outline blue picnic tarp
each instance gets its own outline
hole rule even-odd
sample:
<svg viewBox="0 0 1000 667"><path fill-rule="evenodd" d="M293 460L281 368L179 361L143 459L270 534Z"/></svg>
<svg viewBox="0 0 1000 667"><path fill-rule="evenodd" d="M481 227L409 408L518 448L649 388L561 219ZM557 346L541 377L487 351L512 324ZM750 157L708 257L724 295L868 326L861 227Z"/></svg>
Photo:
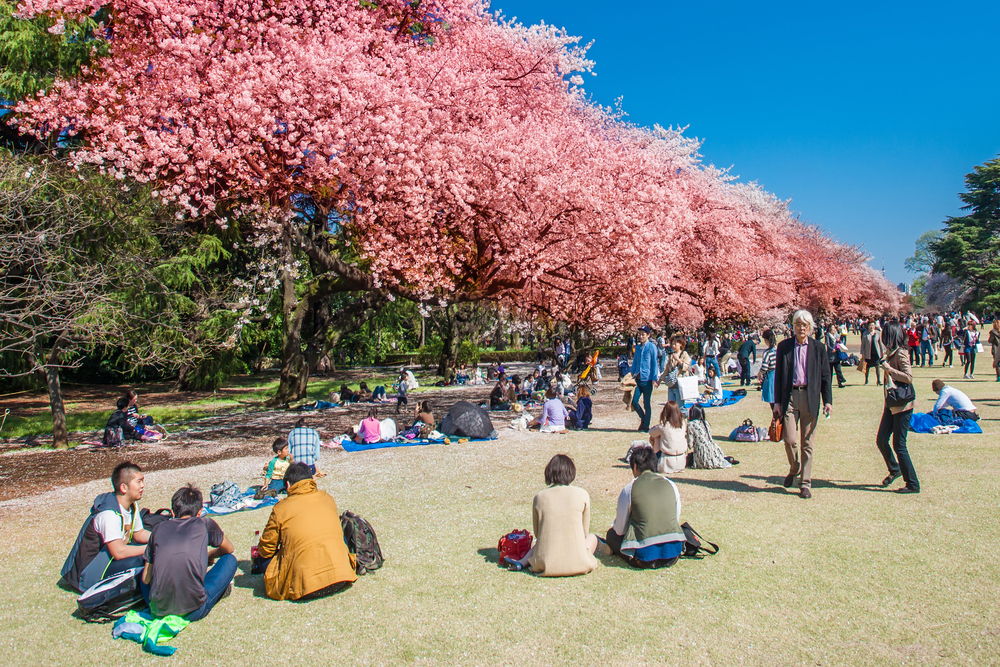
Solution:
<svg viewBox="0 0 1000 667"><path fill-rule="evenodd" d="M957 420L952 418L948 415L943 419L934 413L914 413L911 418L910 429L917 433L932 433L935 426L957 424L959 428L951 433L958 434L982 434L982 429L976 421L966 419L964 420Z"/></svg>
<svg viewBox="0 0 1000 667"><path fill-rule="evenodd" d="M387 448L431 445L436 444L445 444L444 439L431 440L427 439L414 439L398 442L394 441L384 442L379 442L368 444L359 444L349 440L345 440L341 444L346 452L355 452ZM456 444L460 436L448 436L452 444ZM485 442L492 439L468 439L468 442Z"/></svg>

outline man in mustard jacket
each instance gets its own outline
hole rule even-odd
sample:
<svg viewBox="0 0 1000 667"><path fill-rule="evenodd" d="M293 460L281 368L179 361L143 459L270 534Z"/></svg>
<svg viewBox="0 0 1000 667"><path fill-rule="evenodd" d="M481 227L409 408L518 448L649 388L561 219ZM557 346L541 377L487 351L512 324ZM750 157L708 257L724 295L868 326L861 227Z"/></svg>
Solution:
<svg viewBox="0 0 1000 667"><path fill-rule="evenodd" d="M268 596L276 600L297 600L307 596L316 596L331 592L356 580L355 567L344 540L338 509L334 500L329 494L318 489L308 468L303 463L293 463L284 475L288 496L274 506L259 544L259 555L262 564L267 561L265 576L265 589Z"/></svg>

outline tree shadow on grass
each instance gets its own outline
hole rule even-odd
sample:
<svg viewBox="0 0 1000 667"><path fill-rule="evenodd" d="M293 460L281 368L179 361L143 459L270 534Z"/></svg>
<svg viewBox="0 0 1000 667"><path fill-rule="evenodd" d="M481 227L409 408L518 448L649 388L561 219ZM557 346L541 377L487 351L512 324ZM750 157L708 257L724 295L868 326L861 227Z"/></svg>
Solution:
<svg viewBox="0 0 1000 667"><path fill-rule="evenodd" d="M251 568L251 560L242 560L238 562L239 573L233 578L233 584L235 587L249 589L253 590L254 597L259 598L267 598L265 590L263 574L257 575L250 574Z"/></svg>

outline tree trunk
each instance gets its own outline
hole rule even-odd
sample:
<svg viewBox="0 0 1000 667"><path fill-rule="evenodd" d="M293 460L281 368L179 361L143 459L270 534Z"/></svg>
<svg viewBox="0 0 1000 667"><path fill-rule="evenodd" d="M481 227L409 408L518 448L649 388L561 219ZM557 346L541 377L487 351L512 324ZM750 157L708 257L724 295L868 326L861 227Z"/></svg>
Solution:
<svg viewBox="0 0 1000 667"><path fill-rule="evenodd" d="M420 319L420 325L419 342L418 349L424 348L426 341L426 320L421 314Z"/></svg>
<svg viewBox="0 0 1000 667"><path fill-rule="evenodd" d="M60 449L68 447L68 435L65 411L61 390L59 371L57 367L47 366L44 372L48 392L53 425L53 446Z"/></svg>
<svg viewBox="0 0 1000 667"><path fill-rule="evenodd" d="M456 327L452 324L448 329L447 333L444 338L441 355L439 359L439 364L436 375L445 376L447 369L457 363L458 348L460 343L457 336Z"/></svg>
<svg viewBox="0 0 1000 667"><path fill-rule="evenodd" d="M301 346L301 333L303 324L310 305L307 294L298 300L295 293L295 280L287 270L281 271L282 292L283 334L281 354L281 367L279 385L274 396L271 400L272 404L283 404L301 398L299 378L304 362ZM287 257L291 256L290 248L287 248Z"/></svg>

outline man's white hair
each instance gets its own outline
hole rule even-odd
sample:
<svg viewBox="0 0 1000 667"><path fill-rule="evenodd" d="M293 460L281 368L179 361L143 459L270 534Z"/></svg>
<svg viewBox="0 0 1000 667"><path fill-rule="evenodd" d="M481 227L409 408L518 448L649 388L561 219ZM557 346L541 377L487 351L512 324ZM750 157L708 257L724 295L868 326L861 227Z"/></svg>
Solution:
<svg viewBox="0 0 1000 667"><path fill-rule="evenodd" d="M795 312L792 317L792 323L793 327L797 322L802 321L809 325L810 331L815 327L814 319L809 311L802 309Z"/></svg>

